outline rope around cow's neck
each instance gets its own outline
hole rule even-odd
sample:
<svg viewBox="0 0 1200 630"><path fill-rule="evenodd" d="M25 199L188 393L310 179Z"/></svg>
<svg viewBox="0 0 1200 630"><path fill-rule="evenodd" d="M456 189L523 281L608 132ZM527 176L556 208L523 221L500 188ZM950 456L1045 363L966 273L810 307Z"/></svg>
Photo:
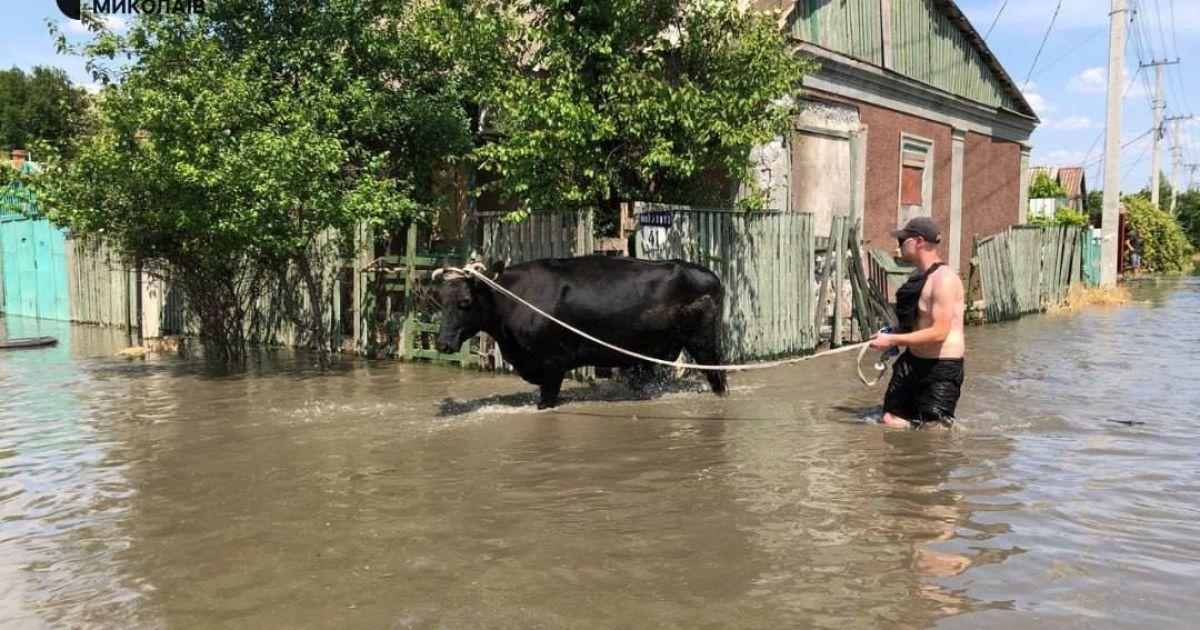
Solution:
<svg viewBox="0 0 1200 630"><path fill-rule="evenodd" d="M469 266L464 269L452 268L447 270L476 277L490 287L534 311L554 323L592 342L619 353L641 360L678 369L686 369L720 371L746 371L767 369L783 365L792 364L858 349L857 371L860 381L869 387L878 383L886 370L878 370L878 376L873 380L867 379L861 370L862 360L869 347L869 342L862 342L790 359L750 364L724 365L706 365L664 360L635 352L607 342L585 332L557 318L529 302L502 286L473 266Z"/></svg>

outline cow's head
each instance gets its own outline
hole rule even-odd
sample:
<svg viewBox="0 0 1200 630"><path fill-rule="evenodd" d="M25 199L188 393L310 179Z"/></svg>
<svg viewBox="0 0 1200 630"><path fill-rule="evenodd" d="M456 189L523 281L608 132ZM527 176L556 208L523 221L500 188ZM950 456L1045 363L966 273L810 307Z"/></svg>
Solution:
<svg viewBox="0 0 1200 630"><path fill-rule="evenodd" d="M436 344L438 351L445 354L457 352L464 342L482 330L492 311L491 289L473 275L447 267L434 271L433 280L442 280L439 295L442 309L440 326ZM481 263L472 263L468 267L485 274L492 279L497 278L505 267L504 261L496 261L489 268Z"/></svg>

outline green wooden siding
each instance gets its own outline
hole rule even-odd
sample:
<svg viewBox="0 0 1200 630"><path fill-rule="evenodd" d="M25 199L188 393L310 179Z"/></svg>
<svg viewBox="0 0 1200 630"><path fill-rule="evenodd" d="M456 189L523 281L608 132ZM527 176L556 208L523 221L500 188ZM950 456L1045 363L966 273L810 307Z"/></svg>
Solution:
<svg viewBox="0 0 1200 630"><path fill-rule="evenodd" d="M1002 81L989 66L980 52L946 13L929 0L890 0L891 71L978 103L1020 111L1013 99L1005 93ZM878 66L883 66L882 4L880 0L798 0L792 15L791 33L794 37Z"/></svg>
<svg viewBox="0 0 1200 630"><path fill-rule="evenodd" d="M793 36L877 65L883 64L882 24L879 0L797 0L797 6L793 14L792 31Z"/></svg>

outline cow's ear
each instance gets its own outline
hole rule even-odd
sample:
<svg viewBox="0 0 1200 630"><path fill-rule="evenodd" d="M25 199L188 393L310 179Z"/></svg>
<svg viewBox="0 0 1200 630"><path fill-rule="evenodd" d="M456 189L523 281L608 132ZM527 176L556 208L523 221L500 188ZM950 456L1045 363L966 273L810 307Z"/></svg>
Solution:
<svg viewBox="0 0 1200 630"><path fill-rule="evenodd" d="M488 272L493 280L499 277L499 275L504 271L506 264L503 259L494 261L489 265Z"/></svg>

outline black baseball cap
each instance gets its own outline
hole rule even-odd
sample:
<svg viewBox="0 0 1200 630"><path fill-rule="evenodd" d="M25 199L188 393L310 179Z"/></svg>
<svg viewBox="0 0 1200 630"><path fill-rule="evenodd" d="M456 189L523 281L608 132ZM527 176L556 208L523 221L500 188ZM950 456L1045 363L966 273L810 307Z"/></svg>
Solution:
<svg viewBox="0 0 1200 630"><path fill-rule="evenodd" d="M940 228L936 222L930 217L917 217L912 219L902 228L890 232L890 236L900 239L921 236L926 242L936 243L940 243Z"/></svg>

